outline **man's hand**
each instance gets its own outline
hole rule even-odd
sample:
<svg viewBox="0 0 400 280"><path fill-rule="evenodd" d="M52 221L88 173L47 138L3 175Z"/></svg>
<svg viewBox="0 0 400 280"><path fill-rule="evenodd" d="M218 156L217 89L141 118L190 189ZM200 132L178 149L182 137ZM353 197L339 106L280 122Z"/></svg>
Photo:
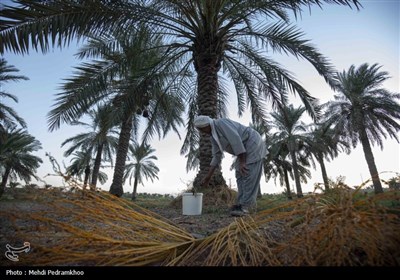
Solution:
<svg viewBox="0 0 400 280"><path fill-rule="evenodd" d="M248 168L245 162L240 162L239 168L239 172L244 176L248 174Z"/></svg>
<svg viewBox="0 0 400 280"><path fill-rule="evenodd" d="M248 169L246 163L246 153L243 153L238 155L239 163L239 172L244 176L248 174Z"/></svg>
<svg viewBox="0 0 400 280"><path fill-rule="evenodd" d="M205 177L201 180L201 186L206 187L208 186L210 181L211 177L207 176Z"/></svg>
<svg viewBox="0 0 400 280"><path fill-rule="evenodd" d="M207 174L201 181L201 185L205 187L207 187L208 186L213 174L217 167L215 166L211 166Z"/></svg>

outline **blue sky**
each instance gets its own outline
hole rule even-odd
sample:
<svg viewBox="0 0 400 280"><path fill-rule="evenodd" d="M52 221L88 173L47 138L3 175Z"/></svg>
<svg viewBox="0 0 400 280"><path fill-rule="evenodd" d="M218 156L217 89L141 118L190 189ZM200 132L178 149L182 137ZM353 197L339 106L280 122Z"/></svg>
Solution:
<svg viewBox="0 0 400 280"><path fill-rule="evenodd" d="M384 83L384 87L393 92L400 92L400 53L400 0L380 0L370 1L361 1L363 8L359 11L342 6L324 5L322 10L316 6L311 9L311 16L307 9L294 24L302 30L307 38L329 59L338 71L347 70L352 64L358 66L364 63L372 64L377 63L382 66L381 70L389 72L392 78ZM37 174L48 183L54 185L62 185L62 180L58 177L45 175L53 172L49 161L44 153L49 152L61 163L69 164L69 159L63 158L64 149L59 146L67 138L75 135L83 129L64 125L52 133L48 132L46 116L54 103L54 99L62 80L68 77L79 62L74 57L76 46L71 46L62 50L55 49L44 55L34 52L24 56L5 53L3 57L11 64L20 70L19 74L27 76L30 80L17 83L9 83L5 85L5 90L17 96L19 100L18 104L8 102L28 124L28 131L42 143L43 149L37 153L44 161ZM156 150L157 164L160 168L159 179L153 183L148 182L143 186L139 186L138 192L163 193L175 194L183 191L194 177L196 172L185 173L186 159L178 153L183 142L176 135L171 134L161 141L155 140L152 144ZM333 93L309 63L292 58L270 53L270 55L292 72L308 91L323 102L333 99ZM328 175L334 179L340 175L345 175L347 184L354 185L370 177L360 144L350 155L342 155L327 164ZM385 141L384 151L374 147L375 160L379 171L400 171L400 152L399 145L394 139ZM228 169L232 158L227 154L224 159L223 173L227 181L235 187L234 173ZM313 191L313 182L323 182L318 165L309 183L303 186L304 192ZM235 101L232 97L229 117L247 125L250 119L248 114L241 118L236 117ZM275 186L273 181L266 183L262 177L262 193L282 192L281 186ZM110 169L108 182L102 187L107 190L111 184L112 174ZM382 178L394 177L394 173L383 173ZM123 191L132 191L132 187L126 184ZM293 96L293 103L300 104ZM184 131L180 134L184 137Z"/></svg>

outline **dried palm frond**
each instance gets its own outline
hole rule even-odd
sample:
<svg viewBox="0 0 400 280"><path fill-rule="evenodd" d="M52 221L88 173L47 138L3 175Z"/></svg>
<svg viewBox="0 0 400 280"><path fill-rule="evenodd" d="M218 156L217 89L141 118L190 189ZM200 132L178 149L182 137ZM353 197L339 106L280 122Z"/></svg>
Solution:
<svg viewBox="0 0 400 280"><path fill-rule="evenodd" d="M127 201L104 192L87 192L63 193L57 190L43 192L46 196L45 200L41 202L42 209L29 213L2 213L13 219L16 232L24 239L29 238L33 251L23 259L18 265L77 265L81 264L104 265L139 265L160 264L176 257L194 242L195 238L188 233L145 209Z"/></svg>
<svg viewBox="0 0 400 280"><path fill-rule="evenodd" d="M17 265L113 265L140 266L144 265L215 266L338 266L383 265L398 266L400 262L400 229L399 192L392 191L370 196L360 193L358 189L342 188L338 187L325 194L313 194L258 213L251 216L236 219L230 225L211 235L201 239L197 239L168 220L127 200L115 197L105 192L91 192L87 191L63 192L59 190L41 190L40 205L33 211L22 210L16 213L1 211L0 216L8 220L13 240L30 241L32 250Z"/></svg>

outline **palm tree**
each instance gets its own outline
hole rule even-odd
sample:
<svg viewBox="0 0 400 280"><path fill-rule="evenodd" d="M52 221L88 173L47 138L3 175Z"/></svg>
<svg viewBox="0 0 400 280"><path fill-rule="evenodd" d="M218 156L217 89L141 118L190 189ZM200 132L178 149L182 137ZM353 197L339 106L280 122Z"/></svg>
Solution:
<svg viewBox="0 0 400 280"><path fill-rule="evenodd" d="M41 149L41 143L23 129L18 129L14 126L5 128L5 140L0 147L0 170L2 178L0 185L0 197L2 196L8 180L9 176L17 177L23 180L27 183L31 180L32 177L38 179L35 175L37 169L42 161L39 157L32 155L32 153Z"/></svg>
<svg viewBox="0 0 400 280"><path fill-rule="evenodd" d="M18 75L13 75L12 72L18 72L19 70L12 65L7 65L7 61L3 58L0 58L0 100L4 98L9 98L17 103L18 101L17 97L11 94L10 94L3 90L4 84L11 81L16 82L22 80L28 80L28 78L24 76ZM24 128L26 128L26 124L24 120L20 117L18 115L15 110L1 102L0 103L0 142L1 140L1 136L2 132L5 132L5 127L14 125L16 122Z"/></svg>
<svg viewBox="0 0 400 280"><path fill-rule="evenodd" d="M71 123L74 125L79 125L87 127L92 131L85 133L81 133L73 137L67 139L61 144L61 148L68 143L72 143L72 145L69 149L65 151L64 156L68 157L74 152L78 150L89 152L89 161L92 160L92 154L95 158L93 167L92 175L92 179L90 183L90 189L94 190L97 184L97 180L102 160L106 161L110 161L112 166L112 157L117 147L118 139L112 135L118 133L110 126L114 125L109 123L112 118L113 111L111 106L102 106L104 107L99 107L95 110L90 110L88 114L91 121L90 124L78 121Z"/></svg>
<svg viewBox="0 0 400 280"><path fill-rule="evenodd" d="M330 159L327 157L333 158L338 156L339 151L345 151L347 154L350 153L350 148L348 144L342 138L335 134L335 131L324 123L316 124L309 135L307 143L307 148L310 153L313 154L320 166L323 180L325 188L325 190L329 190L329 181L327 173L324 159Z"/></svg>
<svg viewBox="0 0 400 280"><path fill-rule="evenodd" d="M91 171L91 161L92 163L91 156L91 151L76 151L72 153L73 157L71 161L71 163L66 169L68 175L73 176L77 176L79 179L82 174L84 174L83 187L84 190L86 190L87 185ZM91 189L93 189L91 185Z"/></svg>
<svg viewBox="0 0 400 280"><path fill-rule="evenodd" d="M0 52L7 50L26 53L30 44L46 52L51 45L62 46L70 42L71 38L80 38L90 34L101 34L112 31L122 32L129 27L145 22L154 33L166 34L169 40L164 44L167 55L163 61L167 65L174 61L180 60L182 73L193 68L197 73L197 87L189 91L192 95L190 101L196 104L189 107L195 111L189 112L188 133L181 152L196 151L191 142L196 131L193 125L193 117L197 114L207 115L215 118L223 115L227 92L221 84L218 74L221 69L226 78L233 80L237 95L239 116L249 104L254 118L261 122L265 116L263 102L265 98L271 99L275 105L281 104L286 97L281 92L282 84L299 95L310 114L314 117L313 104L314 100L302 86L296 82L292 75L269 57L265 56L266 51L281 52L303 58L312 64L330 85L333 69L326 59L304 38L302 32L290 25L288 11L298 16L306 6L330 3L359 7L359 0L289 0L271 1L267 0L253 1L200 0L196 1L168 0L130 1L77 1L73 0L33 2L26 0L19 0L20 7L6 7L1 14L7 20L0 32ZM198 151L200 168L193 185L199 183L208 170L211 157L211 143L206 135L200 135L200 144L203 148ZM225 183L220 172L216 172L210 185Z"/></svg>
<svg viewBox="0 0 400 280"><path fill-rule="evenodd" d="M276 149L279 150L283 149L287 150L291 158L296 187L297 196L302 197L303 195L301 187L301 175L299 170L300 168L298 162L301 158L300 153L302 149L306 148L305 143L308 141L306 131L306 125L299 120L307 108L301 106L295 109L292 104L281 108L279 111L271 113L272 118L272 127L277 131L272 136L272 143L280 148ZM281 153L278 151L277 155Z"/></svg>
<svg viewBox="0 0 400 280"><path fill-rule="evenodd" d="M58 128L61 122L72 123L86 112L90 107L103 102L111 104L112 115L108 119L108 123L113 124L120 123L120 130L113 179L110 189L111 193L121 197L123 193L123 175L131 134L137 135L140 123L144 120L147 125L143 134L143 141L147 141L156 135L164 137L171 129L178 133L178 126L184 123L180 117L184 111L182 96L186 90L185 77L177 83L176 78L177 77L175 64L166 65L160 68L160 37L151 35L144 27L124 34L115 34L92 37L80 51L79 56L83 58L99 56L103 59L84 63L78 68L78 72L63 87L63 92L59 94L56 107L49 113L50 129Z"/></svg>
<svg viewBox="0 0 400 280"><path fill-rule="evenodd" d="M328 123L333 125L335 130L339 133L344 135L346 141L356 147L357 143L361 142L366 160L374 187L375 194L383 192L381 183L370 144L376 144L383 149L382 137L386 139L388 136L399 141L398 137L396 133L400 130L400 124L396 121L400 119L400 105L396 100L400 99L400 93L392 93L381 87L383 82L389 78L388 73L384 71L380 71L381 66L374 64L370 66L366 63L357 68L353 65L346 71L337 74L335 79L337 84L336 89L340 93L334 96L334 100L325 104Z"/></svg>
<svg viewBox="0 0 400 280"><path fill-rule="evenodd" d="M93 179L93 176L95 163L93 161L91 157L91 153L82 151L75 151L72 155L71 163L66 169L68 175L73 176L77 176L81 181L81 175L84 175L83 184L83 189L86 189L89 179L91 174ZM99 178L100 183L104 184L107 181L108 177L104 172L98 171L97 177ZM93 191L95 188L95 186L91 185L89 186Z"/></svg>
<svg viewBox="0 0 400 280"><path fill-rule="evenodd" d="M277 154L271 151L271 146L269 149L268 157L265 159L263 169L265 177L267 183L271 178L275 177L275 184L277 179L279 176L280 185L286 187L286 193L289 200L293 199L292 198L289 180L289 173L293 179L292 172L292 166L290 162L285 159L287 155L283 154L283 150L280 150L281 154Z"/></svg>
<svg viewBox="0 0 400 280"><path fill-rule="evenodd" d="M275 177L275 183L278 176L279 176L280 184L286 186L286 193L289 200L292 199L289 180L289 175L293 180L294 176L293 159L290 163L288 158L290 154L289 147L286 141L282 141L280 133L276 133L267 138L266 144L267 142L268 155L264 162L264 173L267 181L274 177ZM297 170L300 182L307 183L307 179L312 177L309 169L310 165L310 158L308 155L305 145L300 145L298 150L296 152L296 158ZM302 193L297 196L301 197ZM304 141L304 137L302 140L300 142Z"/></svg>
<svg viewBox="0 0 400 280"><path fill-rule="evenodd" d="M158 177L159 168L154 164L153 160L157 160L156 156L151 154L156 151L150 145L143 143L139 145L135 143L129 147L129 153L133 158L133 162L129 163L125 166L124 183L129 177L129 184L132 185L132 177L134 180L133 189L132 200L136 200L137 188L138 183L143 184L144 178L147 180L150 179L153 183L153 179Z"/></svg>

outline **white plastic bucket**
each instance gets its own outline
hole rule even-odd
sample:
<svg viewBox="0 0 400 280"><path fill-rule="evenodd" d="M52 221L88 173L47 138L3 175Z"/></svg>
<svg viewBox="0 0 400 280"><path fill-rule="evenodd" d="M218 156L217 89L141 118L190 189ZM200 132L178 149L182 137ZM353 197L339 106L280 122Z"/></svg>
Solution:
<svg viewBox="0 0 400 280"><path fill-rule="evenodd" d="M202 209L202 201L203 193L194 193L196 194L190 193L183 193L182 196L182 214L185 215L201 215Z"/></svg>

